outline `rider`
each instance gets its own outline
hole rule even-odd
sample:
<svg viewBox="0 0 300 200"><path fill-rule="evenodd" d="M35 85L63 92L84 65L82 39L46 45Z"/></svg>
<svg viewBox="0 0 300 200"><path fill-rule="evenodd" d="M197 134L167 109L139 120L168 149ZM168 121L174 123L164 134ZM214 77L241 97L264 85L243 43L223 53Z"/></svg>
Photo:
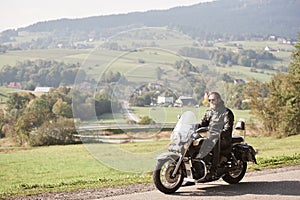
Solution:
<svg viewBox="0 0 300 200"><path fill-rule="evenodd" d="M221 97L219 93L215 92L211 92L208 96L208 100L210 105L210 109L205 112L204 116L201 121L197 126L200 127L208 127L210 135L209 136L211 140L215 143L215 139L216 139L220 138L220 144L221 150L227 149L231 144L233 127L234 123L234 114L229 108L225 107L224 102Z"/></svg>
<svg viewBox="0 0 300 200"><path fill-rule="evenodd" d="M212 166L215 168L211 169L212 173L217 173L217 167L219 163L220 154L231 146L232 134L233 127L234 121L234 114L229 108L225 107L224 102L222 99L220 94L216 92L211 92L208 96L208 100L211 108L207 110L199 124L196 125L196 128L204 127L208 127L208 131L209 135L207 140L201 145L202 147L198 153L197 158L202 158L206 156L212 149L214 153ZM188 182L184 185L195 185L191 182ZM220 142L218 143L219 138L220 138Z"/></svg>

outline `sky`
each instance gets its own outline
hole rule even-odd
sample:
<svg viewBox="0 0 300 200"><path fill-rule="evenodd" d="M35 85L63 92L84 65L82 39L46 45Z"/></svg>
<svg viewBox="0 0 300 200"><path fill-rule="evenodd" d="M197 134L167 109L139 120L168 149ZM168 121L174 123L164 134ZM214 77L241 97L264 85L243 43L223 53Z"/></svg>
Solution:
<svg viewBox="0 0 300 200"><path fill-rule="evenodd" d="M138 11L161 10L179 6L186 6L196 4L202 2L212 1L210 0L2 0L0 6L0 31L19 28L28 26L37 22L45 21L64 18L80 18L94 16L129 13Z"/></svg>

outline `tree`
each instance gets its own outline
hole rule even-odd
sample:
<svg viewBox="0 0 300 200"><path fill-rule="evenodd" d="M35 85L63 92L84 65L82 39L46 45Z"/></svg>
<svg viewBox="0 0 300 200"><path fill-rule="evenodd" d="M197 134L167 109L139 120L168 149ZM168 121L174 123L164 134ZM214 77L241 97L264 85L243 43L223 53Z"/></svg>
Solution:
<svg viewBox="0 0 300 200"><path fill-rule="evenodd" d="M27 104L34 96L33 94L25 95L21 95L17 93L14 93L10 95L6 103L6 111L9 113L16 119L21 115Z"/></svg>
<svg viewBox="0 0 300 200"><path fill-rule="evenodd" d="M272 127L270 127L265 123L269 123L269 120L265 120L267 119L267 115L268 109L266 109L265 98L266 100L267 92L267 85L256 80L249 82L246 89L245 90L245 97L251 101L249 101L250 113L256 116L258 120L258 121L262 122L263 127L264 125L264 129L267 133L272 131Z"/></svg>
<svg viewBox="0 0 300 200"><path fill-rule="evenodd" d="M204 97L206 89L206 83L204 79L205 78L198 76L200 77L195 77L195 82L193 84L193 89L197 99L200 100Z"/></svg>
<svg viewBox="0 0 300 200"><path fill-rule="evenodd" d="M71 105L66 102L65 103L62 99L58 99L56 103L53 106L53 110L52 108L53 113L57 115L58 116L66 117L67 118L71 118L73 117Z"/></svg>
<svg viewBox="0 0 300 200"><path fill-rule="evenodd" d="M295 46L296 50L295 51L292 55L291 58L291 62L289 66L288 78L287 80L288 86L286 89L287 96L286 101L286 107L288 108L286 111L286 115L288 122L286 125L281 127L284 131L286 131L291 134L299 134L300 132L300 33L299 35L299 39Z"/></svg>
<svg viewBox="0 0 300 200"><path fill-rule="evenodd" d="M111 113L112 111L112 104L110 100L107 96L99 94L97 94L95 100L95 111L97 116L99 116L106 113Z"/></svg>
<svg viewBox="0 0 300 200"><path fill-rule="evenodd" d="M233 82L233 78L229 75L226 73L225 72L222 76L222 80L226 82L227 83L232 83Z"/></svg>
<svg viewBox="0 0 300 200"><path fill-rule="evenodd" d="M53 67L53 69L52 67L49 73L47 73L46 80L45 84L49 86L56 87L58 87L61 81L61 77L60 73L61 75L60 69L56 68Z"/></svg>
<svg viewBox="0 0 300 200"><path fill-rule="evenodd" d="M2 128L5 124L5 118L3 109L0 109L0 138L4 137L5 136L3 132L2 133Z"/></svg>
<svg viewBox="0 0 300 200"><path fill-rule="evenodd" d="M275 76L272 77L269 83L264 84L260 84L257 82L253 82L249 84L248 83L247 94L251 101L249 105L253 113L261 120L265 130L271 135L284 136L288 136L298 134L300 133L300 63L300 34L299 37L299 41L295 46L296 50L291 57L291 61L289 71L287 74L278 72ZM267 90L267 96L265 92L266 92Z"/></svg>
<svg viewBox="0 0 300 200"><path fill-rule="evenodd" d="M228 83L224 83L225 91L224 98L223 98L225 101L227 106L228 106L235 109L242 109L243 92L243 88L244 86L240 84Z"/></svg>
<svg viewBox="0 0 300 200"><path fill-rule="evenodd" d="M296 50L292 55L291 58L291 62L289 68L289 74L294 74L295 78L299 78L300 76L300 33L299 36L299 40L296 44L295 46ZM295 81L298 82L298 85L300 80L299 79ZM299 85L298 86L299 88Z"/></svg>
<svg viewBox="0 0 300 200"><path fill-rule="evenodd" d="M164 72L164 70L159 67L158 68L157 66L156 71L157 80L161 80L162 75Z"/></svg>
<svg viewBox="0 0 300 200"><path fill-rule="evenodd" d="M28 140L31 132L39 127L46 121L50 121L55 118L54 117L53 113L51 113L51 109L48 104L46 96L42 96L42 97L34 99L30 104L26 106L26 107L22 113L16 120L15 126L16 134L16 138L17 142L21 145L25 144Z"/></svg>
<svg viewBox="0 0 300 200"><path fill-rule="evenodd" d="M30 135L29 141L30 145L34 146L51 145L73 144L77 142L79 140L73 135L77 133L75 127L73 119L59 118L55 121L49 121L51 122L46 121L39 127L37 129L35 133L35 134Z"/></svg>
<svg viewBox="0 0 300 200"><path fill-rule="evenodd" d="M268 89L268 97L265 102L265 108L263 111L264 117L263 119L265 127L269 130L271 134L279 136L287 136L294 135L300 133L299 113L299 91L297 91L297 85L293 79L296 78L291 74L287 74L279 73L272 77L267 85ZM298 83L298 89L299 87L299 81Z"/></svg>

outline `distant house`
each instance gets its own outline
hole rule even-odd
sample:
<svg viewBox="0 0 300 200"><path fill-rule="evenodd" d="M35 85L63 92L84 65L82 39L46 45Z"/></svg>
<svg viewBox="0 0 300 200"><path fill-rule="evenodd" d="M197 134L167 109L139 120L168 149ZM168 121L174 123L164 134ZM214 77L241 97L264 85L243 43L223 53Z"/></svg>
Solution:
<svg viewBox="0 0 300 200"><path fill-rule="evenodd" d="M158 96L157 99L157 104L173 104L174 99L173 98L173 97Z"/></svg>
<svg viewBox="0 0 300 200"><path fill-rule="evenodd" d="M242 79L235 79L234 82L234 84L239 84L244 85L247 83Z"/></svg>
<svg viewBox="0 0 300 200"><path fill-rule="evenodd" d="M236 47L233 51L235 53L239 53L244 50L242 46L240 46Z"/></svg>
<svg viewBox="0 0 300 200"><path fill-rule="evenodd" d="M161 84L157 83L149 83L148 86L150 88L153 90L154 89L159 89L163 86Z"/></svg>
<svg viewBox="0 0 300 200"><path fill-rule="evenodd" d="M274 35L270 35L269 38L269 40L274 41L276 41L277 37Z"/></svg>
<svg viewBox="0 0 300 200"><path fill-rule="evenodd" d="M278 43L281 44L286 44L287 42L287 40L285 38L279 37L277 40Z"/></svg>
<svg viewBox="0 0 300 200"><path fill-rule="evenodd" d="M51 88L52 87L36 87L34 91L34 92L43 93L49 93Z"/></svg>
<svg viewBox="0 0 300 200"><path fill-rule="evenodd" d="M193 106L197 105L197 101L193 98L191 97L187 97L181 96L175 101L174 106L177 107L182 107L189 106Z"/></svg>
<svg viewBox="0 0 300 200"><path fill-rule="evenodd" d="M19 82L10 82L8 86L10 88L18 89L22 89L21 83Z"/></svg>
<svg viewBox="0 0 300 200"><path fill-rule="evenodd" d="M263 49L266 51L271 51L271 48L268 46L267 46Z"/></svg>
<svg viewBox="0 0 300 200"><path fill-rule="evenodd" d="M264 50L267 51L274 51L275 53L275 51L279 52L280 50L281 49L272 48L268 46L266 46Z"/></svg>
<svg viewBox="0 0 300 200"><path fill-rule="evenodd" d="M57 44L58 49L59 48L63 48L63 44L62 43L58 43L60 44Z"/></svg>

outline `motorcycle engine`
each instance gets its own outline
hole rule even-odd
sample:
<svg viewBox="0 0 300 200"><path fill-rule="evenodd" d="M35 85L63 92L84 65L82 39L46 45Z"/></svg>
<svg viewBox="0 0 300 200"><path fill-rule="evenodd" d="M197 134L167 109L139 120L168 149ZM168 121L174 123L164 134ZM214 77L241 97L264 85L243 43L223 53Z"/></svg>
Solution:
<svg viewBox="0 0 300 200"><path fill-rule="evenodd" d="M197 179L195 180L202 178L205 174L205 168L204 163L199 160L193 160L192 163L192 167L193 165L192 170L194 179Z"/></svg>

